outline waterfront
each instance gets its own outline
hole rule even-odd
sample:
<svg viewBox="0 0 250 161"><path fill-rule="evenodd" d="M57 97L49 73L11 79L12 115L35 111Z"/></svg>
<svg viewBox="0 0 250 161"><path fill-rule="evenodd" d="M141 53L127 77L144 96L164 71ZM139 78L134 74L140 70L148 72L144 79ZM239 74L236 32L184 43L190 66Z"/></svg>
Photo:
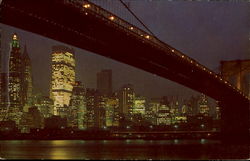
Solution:
<svg viewBox="0 0 250 161"><path fill-rule="evenodd" d="M198 140L176 140L159 140L155 141L151 140L98 140L100 141L92 140L87 141L81 140L17 140L10 140L0 141L0 157L6 159L103 159L173 159L244 159L249 158L249 146L237 145L222 145L219 141L202 139Z"/></svg>

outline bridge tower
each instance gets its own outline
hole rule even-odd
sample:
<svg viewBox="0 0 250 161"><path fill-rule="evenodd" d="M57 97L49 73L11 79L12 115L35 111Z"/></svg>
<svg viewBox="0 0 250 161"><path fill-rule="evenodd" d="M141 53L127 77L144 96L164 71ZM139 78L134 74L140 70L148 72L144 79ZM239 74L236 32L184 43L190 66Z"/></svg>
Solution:
<svg viewBox="0 0 250 161"><path fill-rule="evenodd" d="M250 71L250 59L248 60L241 60L225 61L221 61L221 73L224 79L225 79L234 85L239 89L245 94L249 97L250 97L250 81L249 77Z"/></svg>

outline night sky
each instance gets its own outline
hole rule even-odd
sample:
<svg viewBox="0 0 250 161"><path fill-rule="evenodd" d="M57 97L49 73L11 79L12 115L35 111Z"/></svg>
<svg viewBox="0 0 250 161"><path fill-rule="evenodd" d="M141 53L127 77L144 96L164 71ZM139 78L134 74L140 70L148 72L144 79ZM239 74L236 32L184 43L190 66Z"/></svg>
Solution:
<svg viewBox="0 0 250 161"><path fill-rule="evenodd" d="M130 0L129 6L153 32L160 39L198 61L209 68L217 72L219 71L219 64L221 60L245 59L250 58L250 54L249 50L250 46L250 2L207 2L209 1L195 2L158 0ZM132 83L135 87L136 93L148 97L157 97L165 95L169 96L173 95L183 97L188 97L192 94L197 94L194 91L175 83L135 68L103 57L78 48L74 47L76 55L76 79L82 81L86 88L96 88L96 73L103 69L113 69L113 89L118 90L123 84ZM8 54L11 35L14 31L19 35L22 47L26 44L30 56L32 61L34 84L36 91L40 91L45 95L49 95L50 63L51 46L61 44L62 43L31 33L1 24L3 31L3 54ZM111 3L109 0L107 3Z"/></svg>

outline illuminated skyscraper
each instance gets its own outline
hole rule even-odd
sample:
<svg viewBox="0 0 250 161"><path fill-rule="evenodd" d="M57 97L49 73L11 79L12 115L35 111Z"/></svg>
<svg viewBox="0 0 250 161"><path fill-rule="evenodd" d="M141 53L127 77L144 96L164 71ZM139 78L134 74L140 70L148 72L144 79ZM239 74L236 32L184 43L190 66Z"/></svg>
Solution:
<svg viewBox="0 0 250 161"><path fill-rule="evenodd" d="M162 99L160 98L151 98L149 102L149 104L146 110L146 116L145 116L148 121L152 123L150 124L152 124L156 125L156 116L159 109L160 108Z"/></svg>
<svg viewBox="0 0 250 161"><path fill-rule="evenodd" d="M75 63L74 50L64 46L53 46L52 49L52 72L51 87L50 96L53 101L54 101L54 114L57 115L64 117L67 115L68 108L70 101L70 100L72 93L73 85L75 82Z"/></svg>
<svg viewBox="0 0 250 161"><path fill-rule="evenodd" d="M111 98L106 98L105 101L105 109L106 125L107 127L114 126L119 126L119 102L118 98L114 97L109 97Z"/></svg>
<svg viewBox="0 0 250 161"><path fill-rule="evenodd" d="M135 97L133 110L133 114L141 114L143 117L145 115L146 105L146 99L144 97L140 96L141 97Z"/></svg>
<svg viewBox="0 0 250 161"><path fill-rule="evenodd" d="M14 34L13 35L11 45L11 50L9 62L9 74L8 76L9 80L8 84L9 102L10 110L17 110L17 109L21 110L23 98L22 93L22 86L21 88L22 82L22 56L20 50L20 46L18 38L16 33Z"/></svg>
<svg viewBox="0 0 250 161"><path fill-rule="evenodd" d="M37 106L39 110L44 118L48 118L52 116L53 114L53 99L52 101L49 97L45 96L42 96L38 98L37 99L35 104L36 108Z"/></svg>
<svg viewBox="0 0 250 161"><path fill-rule="evenodd" d="M92 89L86 89L86 101L87 117L86 115L87 119L87 128L93 128L95 125L95 100L96 90Z"/></svg>
<svg viewBox="0 0 250 161"><path fill-rule="evenodd" d="M7 80L8 88L7 107L8 113L6 119L10 119L14 121L15 121L17 125L21 119L22 112L23 108L22 81L22 57L20 49L20 46L17 34L15 32L12 37L11 48L11 50L9 58L9 66Z"/></svg>
<svg viewBox="0 0 250 161"><path fill-rule="evenodd" d="M100 94L99 91L98 91L94 89L87 89L86 92L86 99L87 117L87 127L90 128L94 128L92 127L98 128L102 128L104 127L106 123L105 118L105 97Z"/></svg>
<svg viewBox="0 0 250 161"><path fill-rule="evenodd" d="M100 93L100 94L108 96L111 96L112 94L112 70L102 70L102 71L97 73L97 89Z"/></svg>
<svg viewBox="0 0 250 161"><path fill-rule="evenodd" d="M69 108L69 117L68 122L70 126L71 127L81 129L85 129L86 127L86 111L87 113L86 106L86 99L85 90L83 86L80 81L76 81L73 87L73 91L71 97Z"/></svg>
<svg viewBox="0 0 250 161"><path fill-rule="evenodd" d="M32 90L33 86L32 85L32 76L31 61L28 54L27 49L25 44L23 55L22 53L22 90L23 104L27 106L31 106Z"/></svg>
<svg viewBox="0 0 250 161"><path fill-rule="evenodd" d="M134 105L135 93L133 87L131 84L126 84L128 85L124 85L119 92L119 103L120 113L124 114L126 116L130 116L134 113L132 112L133 110Z"/></svg>
<svg viewBox="0 0 250 161"><path fill-rule="evenodd" d="M203 94L202 94L200 99L199 102L199 113L205 116L209 116L209 110L207 97Z"/></svg>

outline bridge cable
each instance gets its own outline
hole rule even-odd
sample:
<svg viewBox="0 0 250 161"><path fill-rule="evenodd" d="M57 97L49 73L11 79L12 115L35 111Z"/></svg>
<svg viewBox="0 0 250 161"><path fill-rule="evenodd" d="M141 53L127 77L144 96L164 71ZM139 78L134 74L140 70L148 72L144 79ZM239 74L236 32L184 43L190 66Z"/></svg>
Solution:
<svg viewBox="0 0 250 161"><path fill-rule="evenodd" d="M156 37L150 29L138 18L135 14L123 1L124 0L119 0L128 11L141 23L146 29L147 30L149 30L147 31L151 33L151 36L152 34L155 38Z"/></svg>

